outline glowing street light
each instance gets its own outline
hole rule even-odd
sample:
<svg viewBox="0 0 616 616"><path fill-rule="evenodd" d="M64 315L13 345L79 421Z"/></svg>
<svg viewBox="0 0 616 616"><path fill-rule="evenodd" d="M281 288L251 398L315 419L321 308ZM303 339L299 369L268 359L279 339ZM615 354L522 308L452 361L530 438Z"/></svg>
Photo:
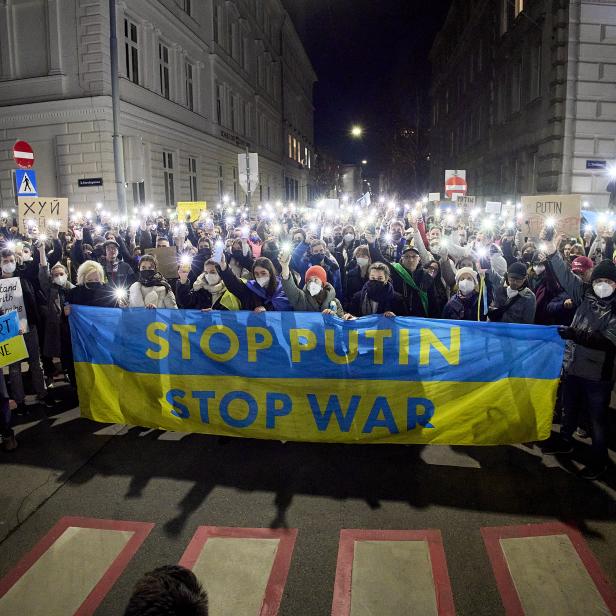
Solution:
<svg viewBox="0 0 616 616"><path fill-rule="evenodd" d="M354 125L351 129L351 136L355 138L361 138L363 135L363 129L362 127L358 125Z"/></svg>
<svg viewBox="0 0 616 616"><path fill-rule="evenodd" d="M369 162L365 159L361 161L362 165L367 165L368 163Z"/></svg>

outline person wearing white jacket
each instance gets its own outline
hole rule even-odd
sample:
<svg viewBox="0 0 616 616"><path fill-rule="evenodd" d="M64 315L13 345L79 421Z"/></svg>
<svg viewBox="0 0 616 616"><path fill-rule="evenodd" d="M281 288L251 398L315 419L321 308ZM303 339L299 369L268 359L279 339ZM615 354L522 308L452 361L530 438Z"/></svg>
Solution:
<svg viewBox="0 0 616 616"><path fill-rule="evenodd" d="M155 257L151 255L144 255L141 259L139 265L139 276L138 281L132 284L129 290L129 308L143 307L152 309L161 308L177 309L177 305L175 296L169 284L157 270L157 261Z"/></svg>

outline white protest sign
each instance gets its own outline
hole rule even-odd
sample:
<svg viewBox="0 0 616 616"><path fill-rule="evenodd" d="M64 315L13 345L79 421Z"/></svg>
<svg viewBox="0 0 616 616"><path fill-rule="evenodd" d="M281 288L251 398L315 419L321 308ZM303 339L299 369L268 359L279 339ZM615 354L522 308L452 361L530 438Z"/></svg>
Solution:
<svg viewBox="0 0 616 616"><path fill-rule="evenodd" d="M69 211L67 198L43 197L20 197L18 200L18 211L19 229L20 233L26 234L29 228L36 227L40 233L52 227L65 232L68 230L68 221Z"/></svg>
<svg viewBox="0 0 616 616"><path fill-rule="evenodd" d="M488 214L500 215L501 213L502 202L492 201L486 201L485 208L485 212Z"/></svg>
<svg viewBox="0 0 616 616"><path fill-rule="evenodd" d="M20 323L20 329L25 333L29 331L21 283L20 278L16 277L10 277L12 278L0 279L0 308L4 313L17 312Z"/></svg>
<svg viewBox="0 0 616 616"><path fill-rule="evenodd" d="M429 193L428 197L428 201L431 202L439 202L441 199L441 194L439 193Z"/></svg>
<svg viewBox="0 0 616 616"><path fill-rule="evenodd" d="M471 210L475 208L476 202L476 196L469 196L457 195L457 207L463 210L464 214L468 214Z"/></svg>
<svg viewBox="0 0 616 616"><path fill-rule="evenodd" d="M526 230L529 237L539 237L541 231L548 220L553 220L556 230L572 237L577 237L580 233L581 205L581 195L537 195L535 196L522 196L522 202L523 222L527 225Z"/></svg>
<svg viewBox="0 0 616 616"><path fill-rule="evenodd" d="M516 211L516 204L509 202L505 202L507 203L502 204L501 212L504 219L511 220L515 219Z"/></svg>

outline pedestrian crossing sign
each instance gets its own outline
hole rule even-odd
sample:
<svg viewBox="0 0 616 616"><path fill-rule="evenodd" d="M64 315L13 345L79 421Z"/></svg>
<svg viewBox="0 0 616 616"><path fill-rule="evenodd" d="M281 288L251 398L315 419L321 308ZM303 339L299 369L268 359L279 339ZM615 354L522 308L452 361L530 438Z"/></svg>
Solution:
<svg viewBox="0 0 616 616"><path fill-rule="evenodd" d="M35 171L31 169L27 170L21 169L17 169L15 172L15 183L18 197L34 196L38 196L36 181L36 175Z"/></svg>

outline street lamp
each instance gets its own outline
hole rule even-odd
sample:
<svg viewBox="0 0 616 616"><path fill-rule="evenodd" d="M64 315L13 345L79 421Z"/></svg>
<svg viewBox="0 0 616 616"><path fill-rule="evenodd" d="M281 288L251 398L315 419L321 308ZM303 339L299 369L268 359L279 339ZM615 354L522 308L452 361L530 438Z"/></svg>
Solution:
<svg viewBox="0 0 616 616"><path fill-rule="evenodd" d="M363 135L363 129L362 127L358 125L354 125L351 129L351 136L355 138L361 138Z"/></svg>
<svg viewBox="0 0 616 616"><path fill-rule="evenodd" d="M367 165L368 161L364 159L364 160L361 161L362 166L363 165Z"/></svg>

